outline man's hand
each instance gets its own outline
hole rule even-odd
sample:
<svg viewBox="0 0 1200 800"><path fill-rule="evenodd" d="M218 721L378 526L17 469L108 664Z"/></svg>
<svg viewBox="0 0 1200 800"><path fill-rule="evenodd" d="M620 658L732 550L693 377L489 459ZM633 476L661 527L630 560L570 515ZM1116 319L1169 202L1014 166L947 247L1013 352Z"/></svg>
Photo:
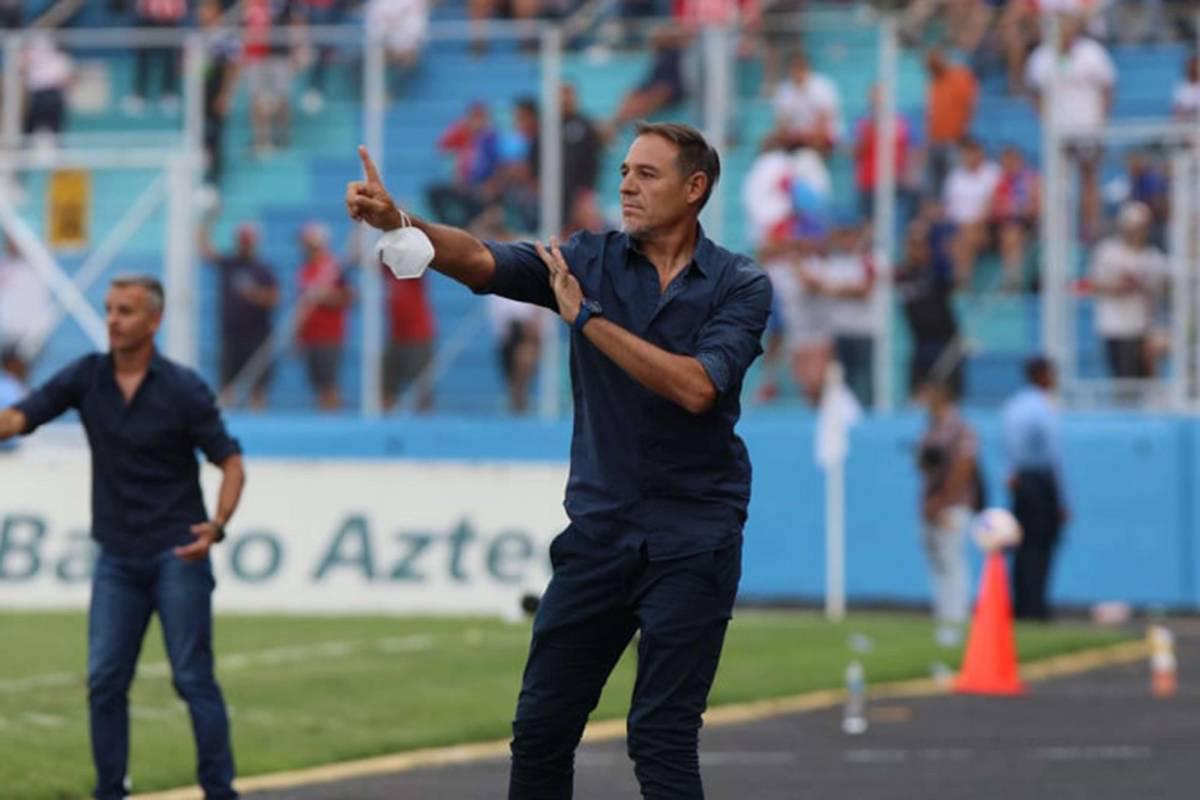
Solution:
<svg viewBox="0 0 1200 800"><path fill-rule="evenodd" d="M27 421L24 413L14 408L8 408L6 409L0 409L0 442L25 432Z"/></svg>
<svg viewBox="0 0 1200 800"><path fill-rule="evenodd" d="M549 251L539 242L535 243L536 251L548 268L550 284L555 294L560 315L568 325L573 325L582 305L583 293L577 279L570 273L569 268L562 255L556 238L551 237Z"/></svg>
<svg viewBox="0 0 1200 800"><path fill-rule="evenodd" d="M388 193L376 168L365 147L359 146L358 153L363 165L364 180L350 182L347 187L346 196L346 206L351 219L364 222L381 231L388 231L401 227L403 223L401 213Z"/></svg>
<svg viewBox="0 0 1200 800"><path fill-rule="evenodd" d="M190 531L197 539L191 544L173 549L175 555L185 561L191 562L200 560L208 556L211 547L222 539L223 535L221 527L215 521L207 521L191 526Z"/></svg>

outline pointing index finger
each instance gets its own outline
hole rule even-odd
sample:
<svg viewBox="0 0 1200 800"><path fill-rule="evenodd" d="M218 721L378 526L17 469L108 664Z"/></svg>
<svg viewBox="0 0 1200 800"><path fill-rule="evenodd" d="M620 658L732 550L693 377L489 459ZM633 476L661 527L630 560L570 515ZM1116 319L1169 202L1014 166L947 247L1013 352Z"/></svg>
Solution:
<svg viewBox="0 0 1200 800"><path fill-rule="evenodd" d="M364 174L368 183L378 185L382 185L382 181L378 172L365 146L361 145L358 148L358 153L363 166Z"/></svg>

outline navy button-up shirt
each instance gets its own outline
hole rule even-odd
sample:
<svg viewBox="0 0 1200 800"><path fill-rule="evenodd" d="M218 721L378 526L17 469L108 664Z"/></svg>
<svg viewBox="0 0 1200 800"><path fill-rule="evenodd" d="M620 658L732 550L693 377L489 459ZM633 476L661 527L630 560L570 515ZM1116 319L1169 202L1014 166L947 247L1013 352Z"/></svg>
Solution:
<svg viewBox="0 0 1200 800"><path fill-rule="evenodd" d="M765 273L749 259L718 247L700 231L692 263L662 292L657 271L625 233L577 234L562 247L562 254L586 296L601 303L603 317L667 352L696 357L719 393L713 408L697 416L644 388L578 332L572 332L570 364L574 405L574 425L565 508L573 523L590 536L625 547L646 547L650 559L676 558L722 547L740 539L750 495L751 470L746 448L733 430L740 414L740 392L746 369L762 351L761 340L771 304L771 288ZM556 310L547 270L531 244L488 244L497 264L493 281L484 291Z"/></svg>
<svg viewBox="0 0 1200 800"><path fill-rule="evenodd" d="M128 405L116 382L111 355L95 353L79 359L55 374L46 384L15 405L27 418L27 434L70 409L78 410L92 451L92 535L103 547L121 555L148 555L193 541L189 526L207 520L199 479L198 448L215 465L240 452L240 446L227 432L210 390L195 372L155 354L140 386Z"/></svg>

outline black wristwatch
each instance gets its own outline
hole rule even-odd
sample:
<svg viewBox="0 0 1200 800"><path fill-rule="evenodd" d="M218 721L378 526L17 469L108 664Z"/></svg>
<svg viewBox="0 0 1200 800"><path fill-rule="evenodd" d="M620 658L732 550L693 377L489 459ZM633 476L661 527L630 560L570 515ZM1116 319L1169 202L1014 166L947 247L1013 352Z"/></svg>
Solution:
<svg viewBox="0 0 1200 800"><path fill-rule="evenodd" d="M585 325L592 317L602 316L603 312L599 302L591 299L583 298L580 309L572 326L575 331L582 333Z"/></svg>
<svg viewBox="0 0 1200 800"><path fill-rule="evenodd" d="M216 530L217 534L214 543L222 542L226 537L226 530L223 524L215 520L211 520L212 523Z"/></svg>

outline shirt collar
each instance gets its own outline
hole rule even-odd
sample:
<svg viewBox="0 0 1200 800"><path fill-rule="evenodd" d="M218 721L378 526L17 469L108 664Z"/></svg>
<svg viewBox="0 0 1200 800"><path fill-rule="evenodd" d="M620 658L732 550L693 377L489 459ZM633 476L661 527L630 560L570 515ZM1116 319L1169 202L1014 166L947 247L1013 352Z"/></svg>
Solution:
<svg viewBox="0 0 1200 800"><path fill-rule="evenodd" d="M166 361L159 351L155 348L147 370L147 374L153 374L161 371L165 365Z"/></svg>
<svg viewBox="0 0 1200 800"><path fill-rule="evenodd" d="M687 271L694 271L707 278L715 246L705 233L702 225L697 220L697 238L693 258L689 263ZM630 263L629 258L629 253L636 253L645 257L644 252L639 242L626 233L625 237L626 257L626 264Z"/></svg>
<svg viewBox="0 0 1200 800"><path fill-rule="evenodd" d="M147 375L159 373L166 364L166 360L159 351L155 347L150 361L147 367ZM107 354L108 363L111 369L115 369L115 361L112 353L110 350Z"/></svg>

